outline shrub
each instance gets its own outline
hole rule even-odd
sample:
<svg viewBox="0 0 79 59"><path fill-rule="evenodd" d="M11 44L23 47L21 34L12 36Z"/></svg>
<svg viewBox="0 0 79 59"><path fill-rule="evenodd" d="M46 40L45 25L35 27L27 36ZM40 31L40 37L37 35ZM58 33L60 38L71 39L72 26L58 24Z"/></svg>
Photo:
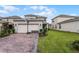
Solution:
<svg viewBox="0 0 79 59"><path fill-rule="evenodd" d="M0 32L0 37L4 37L9 35L9 33L7 31L3 30Z"/></svg>
<svg viewBox="0 0 79 59"><path fill-rule="evenodd" d="M11 30L9 28L8 31L9 35L11 32Z"/></svg>
<svg viewBox="0 0 79 59"><path fill-rule="evenodd" d="M47 32L47 24L43 24L43 35L45 36Z"/></svg>
<svg viewBox="0 0 79 59"><path fill-rule="evenodd" d="M10 35L11 33L15 33L15 30L13 26L11 24L10 26L8 22L5 22L1 25L3 25L2 28L3 26L3 30L1 30L0 37L2 37Z"/></svg>
<svg viewBox="0 0 79 59"><path fill-rule="evenodd" d="M43 36L43 35L42 32L43 34L43 29L40 29L39 36Z"/></svg>
<svg viewBox="0 0 79 59"><path fill-rule="evenodd" d="M12 32L13 33L15 33L15 29L13 27Z"/></svg>
<svg viewBox="0 0 79 59"><path fill-rule="evenodd" d="M47 32L47 28L44 28L43 31L43 35L45 36Z"/></svg>
<svg viewBox="0 0 79 59"><path fill-rule="evenodd" d="M79 40L75 40L72 44L72 47L77 50L79 51Z"/></svg>
<svg viewBox="0 0 79 59"><path fill-rule="evenodd" d="M41 36L45 36L47 32L47 28L43 28L45 29L40 29L40 31L39 35Z"/></svg>
<svg viewBox="0 0 79 59"><path fill-rule="evenodd" d="M43 32L43 28L42 30L41 28L39 33L42 33Z"/></svg>
<svg viewBox="0 0 79 59"><path fill-rule="evenodd" d="M47 25L45 24L43 24L43 28L41 29L40 30L39 36L40 35L41 36L45 36L47 32Z"/></svg>

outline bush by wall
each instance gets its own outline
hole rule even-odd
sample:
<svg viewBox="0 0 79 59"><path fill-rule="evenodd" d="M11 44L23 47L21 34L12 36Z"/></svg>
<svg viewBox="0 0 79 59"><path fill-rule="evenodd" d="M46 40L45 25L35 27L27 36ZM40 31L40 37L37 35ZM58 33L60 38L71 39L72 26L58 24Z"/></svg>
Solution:
<svg viewBox="0 0 79 59"><path fill-rule="evenodd" d="M40 30L39 36L40 35L41 36L45 36L47 32L47 24L43 24L43 28L41 29Z"/></svg>
<svg viewBox="0 0 79 59"><path fill-rule="evenodd" d="M12 27L9 27L9 23L8 22L4 22L6 23L3 23L3 30L1 30L0 35L0 37L4 37L9 35L13 33L15 33L15 31L14 27L10 28Z"/></svg>
<svg viewBox="0 0 79 59"><path fill-rule="evenodd" d="M75 40L72 44L72 48L78 51L79 51L79 40Z"/></svg>

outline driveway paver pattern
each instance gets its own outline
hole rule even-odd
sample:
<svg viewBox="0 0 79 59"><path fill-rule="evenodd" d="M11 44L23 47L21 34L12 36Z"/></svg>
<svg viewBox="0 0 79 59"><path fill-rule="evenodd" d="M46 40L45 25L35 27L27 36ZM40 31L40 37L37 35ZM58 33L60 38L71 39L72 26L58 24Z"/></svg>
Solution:
<svg viewBox="0 0 79 59"><path fill-rule="evenodd" d="M33 52L33 50L35 47L33 46L37 43L33 42L38 39L38 33L33 33L29 34L13 34L9 36L2 38L0 38L0 52L4 53L2 52L7 53L28 53L26 52L30 53L28 52Z"/></svg>

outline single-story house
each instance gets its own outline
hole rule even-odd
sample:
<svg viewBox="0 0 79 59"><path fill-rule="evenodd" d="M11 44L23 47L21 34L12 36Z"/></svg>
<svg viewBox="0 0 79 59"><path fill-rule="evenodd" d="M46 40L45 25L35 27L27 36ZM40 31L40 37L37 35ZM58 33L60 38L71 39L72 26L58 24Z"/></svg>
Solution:
<svg viewBox="0 0 79 59"><path fill-rule="evenodd" d="M79 16L75 16L65 15L60 15L52 19L52 27L55 29L64 31L75 32L79 33Z"/></svg>
<svg viewBox="0 0 79 59"><path fill-rule="evenodd" d="M14 26L16 33L26 33L34 31L38 31L39 33L40 29L42 29L43 24L46 24L46 17L35 15L30 14L28 15L23 15L26 17L22 18L18 16L13 16L5 17L1 20L4 21L6 21L10 23L10 25Z"/></svg>

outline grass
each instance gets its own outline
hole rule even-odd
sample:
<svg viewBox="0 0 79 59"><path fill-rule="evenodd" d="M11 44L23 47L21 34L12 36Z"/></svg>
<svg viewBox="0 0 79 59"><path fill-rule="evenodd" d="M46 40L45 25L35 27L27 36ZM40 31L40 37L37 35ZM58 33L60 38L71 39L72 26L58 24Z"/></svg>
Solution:
<svg viewBox="0 0 79 59"><path fill-rule="evenodd" d="M79 34L75 33L66 32L58 31L51 31L51 30L47 32L48 35L44 37L39 37L38 46L38 52L45 53L65 53L63 52L68 53L70 53L77 52L77 51L71 48L71 43L75 40L79 40Z"/></svg>

